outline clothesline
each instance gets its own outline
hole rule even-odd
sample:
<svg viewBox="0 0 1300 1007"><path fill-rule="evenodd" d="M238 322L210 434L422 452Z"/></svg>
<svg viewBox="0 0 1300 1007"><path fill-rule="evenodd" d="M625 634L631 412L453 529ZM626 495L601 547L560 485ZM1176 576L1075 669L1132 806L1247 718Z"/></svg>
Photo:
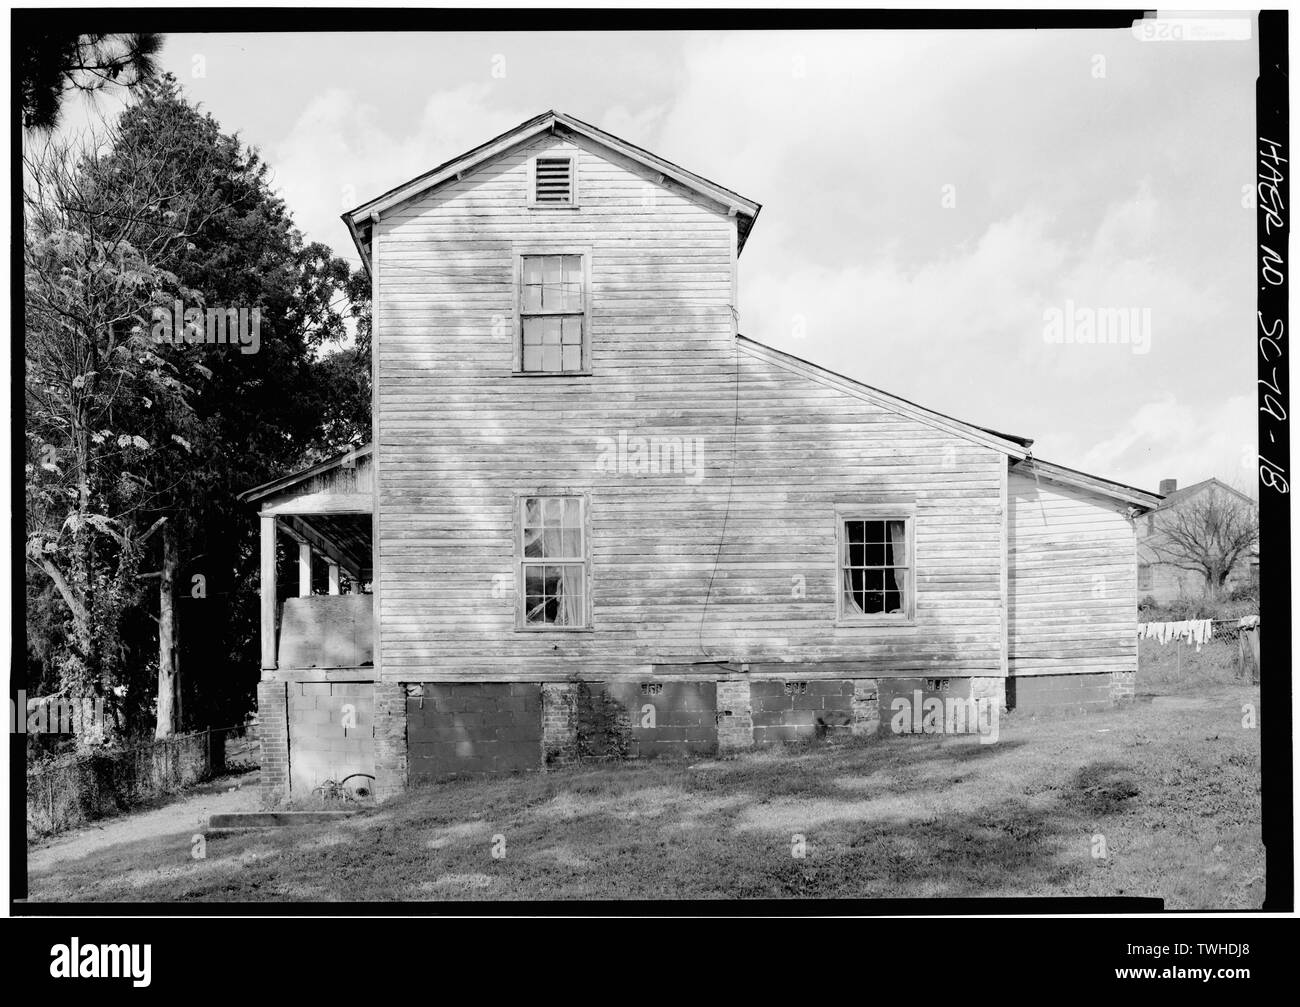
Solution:
<svg viewBox="0 0 1300 1007"><path fill-rule="evenodd" d="M1241 629L1250 629L1259 627L1259 616L1251 615L1235 619L1204 619L1140 623L1137 628L1139 638L1153 639L1160 644L1171 642L1185 642L1194 643L1198 652L1203 644L1213 639L1215 625L1232 624Z"/></svg>
<svg viewBox="0 0 1300 1007"><path fill-rule="evenodd" d="M1183 641L1195 643L1198 653L1203 643L1209 641L1213 633L1213 620L1208 619L1167 622L1151 622L1138 625L1138 634L1140 638L1154 639L1161 644L1173 641Z"/></svg>

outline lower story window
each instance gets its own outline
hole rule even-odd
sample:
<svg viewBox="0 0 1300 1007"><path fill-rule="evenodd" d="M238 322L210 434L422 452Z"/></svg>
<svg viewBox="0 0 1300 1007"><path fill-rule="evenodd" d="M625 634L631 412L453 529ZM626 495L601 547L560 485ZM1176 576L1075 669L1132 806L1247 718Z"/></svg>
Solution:
<svg viewBox="0 0 1300 1007"><path fill-rule="evenodd" d="M1153 581L1151 564L1138 564L1137 573L1137 586L1138 590L1151 590Z"/></svg>
<svg viewBox="0 0 1300 1007"><path fill-rule="evenodd" d="M583 628L587 626L587 552L584 498L579 496L530 496L521 499L519 555L521 567L522 598L521 625L530 629L565 628Z"/></svg>
<svg viewBox="0 0 1300 1007"><path fill-rule="evenodd" d="M906 515L873 515L842 515L839 522L839 617L841 622L909 620L912 616L913 579L911 538L912 534L912 518Z"/></svg>

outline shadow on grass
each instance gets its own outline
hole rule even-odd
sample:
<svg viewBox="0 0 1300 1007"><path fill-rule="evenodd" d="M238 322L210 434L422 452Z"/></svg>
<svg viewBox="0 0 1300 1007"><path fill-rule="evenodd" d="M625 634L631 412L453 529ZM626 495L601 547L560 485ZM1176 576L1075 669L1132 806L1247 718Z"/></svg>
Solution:
<svg viewBox="0 0 1300 1007"><path fill-rule="evenodd" d="M1136 791L1118 763L1094 761L1035 797L992 791L974 772L999 755L1013 757L1023 741L996 744L925 738L830 746L715 763L695 770L680 762L596 767L417 788L373 811L325 829L306 827L208 839L205 859L193 860L188 836L162 836L101 851L32 880L41 899L103 901L385 900L458 899L858 898L1064 894L1087 872L1099 870L1088 845L1104 817L1119 812Z"/></svg>

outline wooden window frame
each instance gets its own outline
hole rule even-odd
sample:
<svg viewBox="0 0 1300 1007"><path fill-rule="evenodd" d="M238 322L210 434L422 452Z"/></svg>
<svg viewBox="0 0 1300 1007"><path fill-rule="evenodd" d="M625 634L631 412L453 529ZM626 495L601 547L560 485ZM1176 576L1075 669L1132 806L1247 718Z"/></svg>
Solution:
<svg viewBox="0 0 1300 1007"><path fill-rule="evenodd" d="M1141 591L1152 591L1154 588L1154 575L1153 564L1140 562L1137 564L1136 579L1136 590ZM1145 586L1143 583L1143 575L1145 571L1146 581Z"/></svg>
<svg viewBox="0 0 1300 1007"><path fill-rule="evenodd" d="M548 211L557 210L561 211L580 209L579 176L579 159L577 150L552 150L543 151L530 155L527 164L527 181L526 204L529 209ZM538 202L536 196L536 162L539 157L546 159L568 158L570 162L571 201L567 203L556 203Z"/></svg>
<svg viewBox="0 0 1300 1007"><path fill-rule="evenodd" d="M593 338L593 301L591 287L592 265L592 246L559 245L518 247L514 249L514 338L512 375L516 377L535 378L561 378L582 377L591 376L591 350ZM543 256L574 256L580 256L582 260L583 292L583 334L580 369L568 371L528 371L523 369L523 318L526 314L522 312L524 264L525 258Z"/></svg>
<svg viewBox="0 0 1300 1007"><path fill-rule="evenodd" d="M593 633L590 493L568 489L541 489L515 493L513 499L513 547L516 581L515 632L528 633ZM578 499L582 507L581 520L584 553L582 561L584 584L582 614L582 626L560 626L552 624L526 622L526 580L524 571L526 565L546 562L524 556L523 536L526 500L534 498L546 499L551 498ZM565 561L571 565L579 565L574 561Z"/></svg>
<svg viewBox="0 0 1300 1007"><path fill-rule="evenodd" d="M846 628L869 628L904 627L916 625L915 609L916 587L916 510L914 505L896 504L846 504L836 506L835 513L834 558L835 626ZM906 568L908 572L906 588L903 592L905 614L893 615L885 613L853 614L845 612L843 581L843 557L845 553L845 522L854 521L904 521L907 547Z"/></svg>

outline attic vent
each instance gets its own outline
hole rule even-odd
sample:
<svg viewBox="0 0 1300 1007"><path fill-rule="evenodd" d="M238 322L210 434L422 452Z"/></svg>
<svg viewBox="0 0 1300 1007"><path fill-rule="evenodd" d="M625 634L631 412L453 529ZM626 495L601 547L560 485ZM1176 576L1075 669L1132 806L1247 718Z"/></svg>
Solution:
<svg viewBox="0 0 1300 1007"><path fill-rule="evenodd" d="M569 157L540 157L536 157L534 202L539 205L569 205L573 203L573 159Z"/></svg>

